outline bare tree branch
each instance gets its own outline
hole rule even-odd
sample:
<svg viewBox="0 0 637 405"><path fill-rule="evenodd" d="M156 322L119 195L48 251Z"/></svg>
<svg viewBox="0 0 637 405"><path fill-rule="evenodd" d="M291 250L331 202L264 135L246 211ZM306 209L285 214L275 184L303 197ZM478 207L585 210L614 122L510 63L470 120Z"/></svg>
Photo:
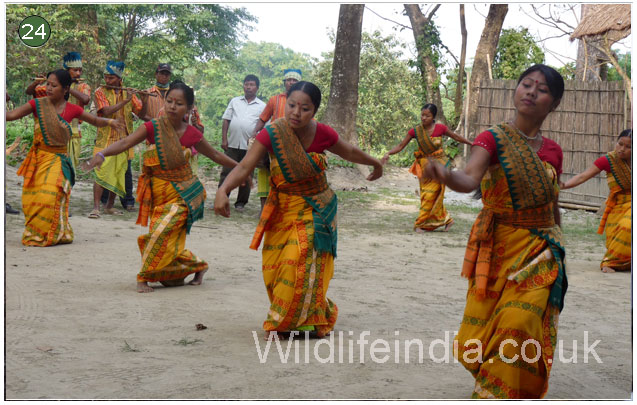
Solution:
<svg viewBox="0 0 637 405"><path fill-rule="evenodd" d="M400 27L412 30L412 27L408 26L405 25L387 18L382 16L369 8L370 7L365 6L365 8L377 16L382 19L393 23L400 26Z"/></svg>
<svg viewBox="0 0 637 405"><path fill-rule="evenodd" d="M442 4L437 4L433 9L427 16L427 20L431 21L433 16L437 10L438 10L441 5Z"/></svg>

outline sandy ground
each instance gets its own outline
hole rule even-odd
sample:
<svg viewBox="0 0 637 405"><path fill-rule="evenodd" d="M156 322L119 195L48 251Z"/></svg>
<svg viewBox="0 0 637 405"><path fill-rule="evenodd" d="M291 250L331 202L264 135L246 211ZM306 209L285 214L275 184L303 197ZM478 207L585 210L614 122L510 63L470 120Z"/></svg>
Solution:
<svg viewBox="0 0 637 405"><path fill-rule="evenodd" d="M259 359L265 349L261 327L269 304L260 273L260 253L248 249L256 221L257 201L254 196L244 213L233 212L230 219L215 217L208 208L205 219L194 225L186 246L211 264L203 285L156 289L150 294L135 293L134 283L141 261L135 238L146 230L134 224L137 214L88 220L92 184L80 181L73 190L71 208L75 240L72 244L46 248L26 248L20 244L24 216L6 215L5 330L6 399L43 398L95 399L150 398L375 398L428 399L469 398L473 385L473 377L448 354L444 362L445 346L436 339L450 342L463 314L466 281L459 276L468 230L476 214L462 206L479 203L450 192L446 197L457 224L447 233L414 234L410 229L417 213L416 181L403 169L392 169L376 183L365 182L354 169L331 169L329 176L335 190L351 190L339 210L339 254L328 296L340 307L333 340L294 340L287 362L282 361L273 343L264 364ZM567 241L569 289L557 336L564 342L562 359L554 365L547 398L630 398L632 389L631 317L631 273L602 274L597 266L604 252L603 237L580 242L576 236ZM7 170L6 200L19 208L21 180L10 166ZM404 340L420 339L423 346L423 362L418 362L418 346L411 345L409 362L405 357ZM594 214L568 213L569 223L598 223ZM600 340L594 349L601 363L590 352L586 363L584 345ZM217 182L205 181L211 206ZM321 363L330 355L330 341L334 350L333 363ZM407 202L397 205L392 195L398 196ZM361 355L359 339L367 339ZM197 323L206 325L208 329L196 331ZM389 352L383 352L383 341L387 341ZM280 347L285 355L287 340Z"/></svg>

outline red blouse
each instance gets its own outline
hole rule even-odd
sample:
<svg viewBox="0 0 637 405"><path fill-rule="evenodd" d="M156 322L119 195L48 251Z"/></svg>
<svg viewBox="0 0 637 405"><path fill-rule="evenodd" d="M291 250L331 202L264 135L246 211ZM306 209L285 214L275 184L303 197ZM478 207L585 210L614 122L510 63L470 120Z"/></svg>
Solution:
<svg viewBox="0 0 637 405"><path fill-rule="evenodd" d="M443 135L447 132L448 128L446 125L442 124L435 124L435 126L433 132L430 136L431 137L439 137ZM413 128L408 131L408 135L410 135L413 139L416 136L414 128Z"/></svg>
<svg viewBox="0 0 637 405"><path fill-rule="evenodd" d="M311 152L322 153L327 149L337 143L339 137L336 131L328 125L317 122L316 134L312 143L305 151L309 153ZM269 135L266 129L263 129L257 134L256 139L271 152L273 151Z"/></svg>
<svg viewBox="0 0 637 405"><path fill-rule="evenodd" d="M611 173L611 168L610 163L607 157L608 156L603 156L599 158L594 162L594 165L602 171L606 171L607 173Z"/></svg>
<svg viewBox="0 0 637 405"><path fill-rule="evenodd" d="M181 145L187 147L192 147L200 142L203 138L203 134L195 127L189 124L187 128L184 132L180 139ZM151 120L144 123L147 131L146 139L150 145L155 143L154 127Z"/></svg>
<svg viewBox="0 0 637 405"><path fill-rule="evenodd" d="M562 167L563 155L561 147L556 142L545 137L542 137L542 144L537 153L540 159L549 163L556 169L558 176L562 174ZM496 150L496 144L492 133L488 131L484 131L477 136L474 141L473 146L479 146L485 149L490 153L491 157L490 166L499 163L498 156Z"/></svg>
<svg viewBox="0 0 637 405"><path fill-rule="evenodd" d="M61 115L63 119L69 123L75 118L79 118L84 111L84 109L77 105L67 102L64 110ZM32 99L27 102L31 105L32 111L34 116L37 117L36 106L36 100Z"/></svg>

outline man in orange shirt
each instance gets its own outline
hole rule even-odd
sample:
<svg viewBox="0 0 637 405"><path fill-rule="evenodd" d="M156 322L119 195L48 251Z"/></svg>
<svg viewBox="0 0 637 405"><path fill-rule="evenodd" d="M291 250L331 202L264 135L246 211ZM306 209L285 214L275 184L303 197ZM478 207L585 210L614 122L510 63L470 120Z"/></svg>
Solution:
<svg viewBox="0 0 637 405"><path fill-rule="evenodd" d="M265 108L261 114L254 131L253 138L260 132L268 121L272 122L279 118L285 117L285 107L287 99L287 93L291 86L302 79L302 72L298 69L285 69L283 83L286 91L270 98ZM269 159L266 155L266 159L258 165L258 195L261 201L261 209L263 209L270 189L269 180L270 176L269 163Z"/></svg>

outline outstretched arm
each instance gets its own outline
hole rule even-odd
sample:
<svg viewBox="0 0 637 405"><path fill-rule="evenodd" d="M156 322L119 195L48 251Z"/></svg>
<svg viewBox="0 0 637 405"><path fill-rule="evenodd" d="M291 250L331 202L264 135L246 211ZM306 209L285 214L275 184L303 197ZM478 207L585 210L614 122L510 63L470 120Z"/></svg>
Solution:
<svg viewBox="0 0 637 405"><path fill-rule="evenodd" d="M88 161L82 164L81 168L85 171L88 171L96 167L100 168L106 156L112 156L121 153L145 140L147 136L146 125L141 125L132 134L109 146L96 154Z"/></svg>
<svg viewBox="0 0 637 405"><path fill-rule="evenodd" d="M472 143L468 140L462 136L457 134L449 129L447 128L445 135L450 137L456 141L460 143L462 143L472 146Z"/></svg>
<svg viewBox="0 0 637 405"><path fill-rule="evenodd" d="M411 135L407 134L407 136L401 141L399 145L396 146L386 153L381 160L381 162L384 166L388 160L390 155L393 155L402 151L411 140L412 139Z"/></svg>
<svg viewBox="0 0 637 405"><path fill-rule="evenodd" d="M223 166L228 167L235 167L238 163L226 155L218 151L209 144L205 138L202 138L202 140L194 146L197 151L215 162Z"/></svg>
<svg viewBox="0 0 637 405"><path fill-rule="evenodd" d="M267 153L267 149L260 142L256 141L248 151L246 155L234 168L228 175L223 183L218 189L215 197L214 208L216 214L226 217L230 217L230 209L228 195L232 190L242 184L251 174L264 153Z"/></svg>
<svg viewBox="0 0 637 405"><path fill-rule="evenodd" d="M24 117L32 113L33 111L31 105L27 103L15 109L8 111L5 112L5 117L6 121L11 121L19 119Z"/></svg>
<svg viewBox="0 0 637 405"><path fill-rule="evenodd" d="M349 161L355 163L373 166L373 171L366 179L370 181L375 180L382 176L382 165L381 161L367 154L357 147L346 142L339 138L337 142L327 150L338 155L344 159Z"/></svg>
<svg viewBox="0 0 637 405"><path fill-rule="evenodd" d="M479 146L473 146L471 152L471 156L464 171L456 170L449 170L438 162L432 161L425 167L424 176L440 182L446 185L454 191L466 193L474 191L480 184L481 180L489 166L491 156L487 150Z"/></svg>
<svg viewBox="0 0 637 405"><path fill-rule="evenodd" d="M577 186L585 182L600 173L601 171L597 166L593 164L587 169L583 172L575 176L570 179L565 183L560 182L560 188L563 190L572 188Z"/></svg>

